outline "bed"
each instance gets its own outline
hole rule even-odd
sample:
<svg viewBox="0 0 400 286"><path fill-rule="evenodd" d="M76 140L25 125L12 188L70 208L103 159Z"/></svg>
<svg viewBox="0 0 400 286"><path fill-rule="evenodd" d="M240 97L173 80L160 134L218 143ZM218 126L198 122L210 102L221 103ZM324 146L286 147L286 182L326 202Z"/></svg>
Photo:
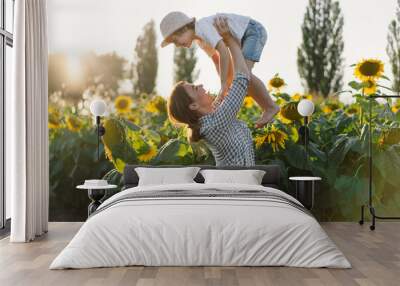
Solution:
<svg viewBox="0 0 400 286"><path fill-rule="evenodd" d="M276 266L309 267L350 268L350 263L327 235L310 212L291 196L279 190L281 183L280 166L262 165L250 168L267 171L262 178L262 185L254 185L231 183L205 183L200 172L195 178L195 183L142 186L138 186L139 178L134 165L127 165L124 170L124 185L123 190L104 201L97 210L83 225L71 241L52 262L50 269L109 267L137 265L152 266ZM198 166L203 170L217 168L214 166ZM247 169L230 167L220 169Z"/></svg>

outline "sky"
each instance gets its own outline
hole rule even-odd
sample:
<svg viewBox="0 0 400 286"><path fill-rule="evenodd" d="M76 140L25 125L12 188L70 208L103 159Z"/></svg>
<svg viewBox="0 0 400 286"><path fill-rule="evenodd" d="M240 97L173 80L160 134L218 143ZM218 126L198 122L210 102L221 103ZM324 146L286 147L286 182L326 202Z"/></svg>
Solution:
<svg viewBox="0 0 400 286"><path fill-rule="evenodd" d="M91 50L100 54L114 51L132 62L137 37L141 34L143 26L152 19L156 22L157 44L161 44L162 38L158 27L161 20L169 11L181 11L192 17L200 18L220 12L247 15L261 22L268 30L268 39L260 61L254 66L253 73L266 83L277 72L287 83L286 91L290 93L303 91L297 69L297 49L301 43L301 26L308 0L246 0L203 0L199 1L187 0L175 0L163 1L147 0L143 1L125 0L48 0L49 53L62 52L73 58ZM388 25L395 16L397 0L339 0L344 17L344 29L343 34L345 46L343 55L345 60L344 79L345 83L353 79L351 64L355 63L364 58L380 58L385 64L385 74L391 78L391 72L386 52ZM173 83L173 48L171 45L164 48L158 48L159 63L156 89L161 96L168 96ZM218 75L211 61L202 50L198 50L198 67L200 75L196 83L203 83L206 89L217 93L220 86Z"/></svg>

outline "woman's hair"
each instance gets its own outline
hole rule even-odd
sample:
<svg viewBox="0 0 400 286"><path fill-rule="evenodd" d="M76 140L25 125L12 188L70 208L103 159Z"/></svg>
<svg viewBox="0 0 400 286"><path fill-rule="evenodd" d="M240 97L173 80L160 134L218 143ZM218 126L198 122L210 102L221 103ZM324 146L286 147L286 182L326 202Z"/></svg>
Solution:
<svg viewBox="0 0 400 286"><path fill-rule="evenodd" d="M190 109L189 105L193 103L192 99L184 88L184 84L187 83L183 81L179 81L174 87L168 100L168 112L170 120L175 123L184 123L189 127L187 136L190 143L199 141L201 139L200 130L199 117L200 117L196 111Z"/></svg>

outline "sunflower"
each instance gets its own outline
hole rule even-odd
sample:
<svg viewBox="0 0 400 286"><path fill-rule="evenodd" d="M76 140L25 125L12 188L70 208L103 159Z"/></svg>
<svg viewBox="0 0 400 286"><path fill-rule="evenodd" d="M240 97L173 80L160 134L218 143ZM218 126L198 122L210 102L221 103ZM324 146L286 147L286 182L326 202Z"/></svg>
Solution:
<svg viewBox="0 0 400 286"><path fill-rule="evenodd" d="M134 114L130 113L129 114L127 117L128 120L137 125L140 125L140 120L138 116Z"/></svg>
<svg viewBox="0 0 400 286"><path fill-rule="evenodd" d="M254 99L250 96L246 96L244 100L244 105L246 108L250 108L254 106Z"/></svg>
<svg viewBox="0 0 400 286"><path fill-rule="evenodd" d="M345 110L346 114L351 116L358 113L359 111L359 107L358 107L355 105L351 105Z"/></svg>
<svg viewBox="0 0 400 286"><path fill-rule="evenodd" d="M150 113L158 113L159 111L156 105L153 101L150 101L146 104L145 109L146 111Z"/></svg>
<svg viewBox="0 0 400 286"><path fill-rule="evenodd" d="M261 147L264 143L267 136L268 135L259 135L254 138L255 144L257 149Z"/></svg>
<svg viewBox="0 0 400 286"><path fill-rule="evenodd" d="M370 95L375 94L377 89L377 85L375 81L372 80L368 80L364 82L364 86L365 85L362 90L365 95Z"/></svg>
<svg viewBox="0 0 400 286"><path fill-rule="evenodd" d="M123 114L123 113L127 113L130 111L133 101L131 97L126 95L119 95L115 100L115 107L118 113Z"/></svg>
<svg viewBox="0 0 400 286"><path fill-rule="evenodd" d="M77 132L81 129L82 125L82 123L77 117L68 115L67 117L66 115L66 123L67 127L70 131Z"/></svg>
<svg viewBox="0 0 400 286"><path fill-rule="evenodd" d="M278 151L280 146L283 149L285 149L285 142L288 138L288 135L284 132L278 129L274 126L272 126L271 130L267 135L266 141L271 144L271 146L274 152Z"/></svg>
<svg viewBox="0 0 400 286"><path fill-rule="evenodd" d="M61 127L61 119L59 111L53 107L49 107L48 112L48 128L51 129L56 129Z"/></svg>
<svg viewBox="0 0 400 286"><path fill-rule="evenodd" d="M322 111L326 114L328 114L340 108L340 107L339 103L335 102L331 102L333 101L329 102L326 102L322 108Z"/></svg>
<svg viewBox="0 0 400 286"><path fill-rule="evenodd" d="M146 104L145 109L147 112L152 113L158 113L165 112L166 110L166 104L165 99L160 96L156 96L153 98Z"/></svg>
<svg viewBox="0 0 400 286"><path fill-rule="evenodd" d="M331 102L328 102L327 104L332 110L333 111L337 110L341 107L340 106L339 102L335 101Z"/></svg>
<svg viewBox="0 0 400 286"><path fill-rule="evenodd" d="M149 150L145 153L138 156L138 159L143 162L147 162L149 161L157 155L157 148L153 144L149 144Z"/></svg>
<svg viewBox="0 0 400 286"><path fill-rule="evenodd" d="M332 112L332 109L328 106L326 105L322 107L322 111L326 114L328 114Z"/></svg>
<svg viewBox="0 0 400 286"><path fill-rule="evenodd" d="M367 60L363 60L357 64L354 71L354 75L362 81L364 82L368 80L376 81L379 78L383 75L384 69L384 65L382 61L375 59L365 59Z"/></svg>
<svg viewBox="0 0 400 286"><path fill-rule="evenodd" d="M294 121L288 119L283 116L281 111L280 111L277 116L279 120L280 121L284 124L290 124Z"/></svg>
<svg viewBox="0 0 400 286"><path fill-rule="evenodd" d="M279 147L283 149L285 149L285 141L289 140L288 139L288 135L283 131L278 129L274 126L272 126L265 136L264 142L266 142L270 144L273 150L273 152L279 151ZM257 145L257 140L256 143Z"/></svg>
<svg viewBox="0 0 400 286"><path fill-rule="evenodd" d="M295 101L301 101L299 100L305 99L312 100L312 95L310 94L305 94L295 93L292 95L292 99Z"/></svg>
<svg viewBox="0 0 400 286"><path fill-rule="evenodd" d="M291 102L287 103L281 108L280 113L281 119L282 117L284 118L292 121L299 120L303 117L298 113L297 107L298 103L299 102Z"/></svg>
<svg viewBox="0 0 400 286"><path fill-rule="evenodd" d="M400 99L397 99L395 103L393 105L391 109L393 113L397 113L400 109Z"/></svg>
<svg viewBox="0 0 400 286"><path fill-rule="evenodd" d="M274 90L272 91L280 92L281 88L282 88L286 85L284 80L282 78L281 79L277 73L269 82L268 86L269 88L269 90Z"/></svg>
<svg viewBox="0 0 400 286"><path fill-rule="evenodd" d="M270 143L272 147L274 152L279 149L279 145L283 149L285 149L285 141L289 140L289 135L282 131L277 129L276 129L274 125L271 130L267 134L263 135L259 135L254 138L255 145L257 149L261 147L266 142ZM296 143L299 139L299 134L297 128L293 127L289 129L291 130L290 139Z"/></svg>

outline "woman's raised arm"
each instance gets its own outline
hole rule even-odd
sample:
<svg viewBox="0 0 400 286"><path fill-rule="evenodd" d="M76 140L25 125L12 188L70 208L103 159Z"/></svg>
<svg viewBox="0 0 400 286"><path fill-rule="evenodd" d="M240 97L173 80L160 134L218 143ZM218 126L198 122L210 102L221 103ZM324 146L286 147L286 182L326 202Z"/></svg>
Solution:
<svg viewBox="0 0 400 286"><path fill-rule="evenodd" d="M217 30L226 43L231 52L234 65L235 75L227 96L223 101L216 109L213 114L214 126L222 129L227 127L231 122L237 118L237 114L241 107L248 90L248 86L250 78L250 73L245 61L239 45L235 38L231 34L226 19L221 18L217 18L214 24Z"/></svg>
<svg viewBox="0 0 400 286"><path fill-rule="evenodd" d="M236 38L231 34L229 26L225 17L219 16L215 18L214 25L221 36L223 40L230 50L233 59L234 69L235 73L239 72L250 78L250 72L245 61L244 57L239 44Z"/></svg>

